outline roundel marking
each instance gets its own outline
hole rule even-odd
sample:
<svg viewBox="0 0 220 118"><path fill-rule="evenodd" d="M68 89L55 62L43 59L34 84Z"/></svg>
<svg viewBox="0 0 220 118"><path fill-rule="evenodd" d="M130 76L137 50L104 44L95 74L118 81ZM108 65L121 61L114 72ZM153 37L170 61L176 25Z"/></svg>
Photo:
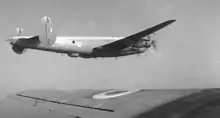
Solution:
<svg viewBox="0 0 220 118"><path fill-rule="evenodd" d="M121 90L112 90L103 92L93 95L93 97L91 98L96 99L107 99L119 97L125 95L130 94L134 92L137 92L137 90L133 91Z"/></svg>
<svg viewBox="0 0 220 118"><path fill-rule="evenodd" d="M82 42L75 42L76 46L78 47L82 47Z"/></svg>

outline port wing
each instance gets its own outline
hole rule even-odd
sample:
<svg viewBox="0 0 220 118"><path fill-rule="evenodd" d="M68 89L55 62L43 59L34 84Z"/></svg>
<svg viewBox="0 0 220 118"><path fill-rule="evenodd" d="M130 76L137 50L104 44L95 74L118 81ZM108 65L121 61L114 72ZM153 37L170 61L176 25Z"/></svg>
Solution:
<svg viewBox="0 0 220 118"><path fill-rule="evenodd" d="M108 44L107 44L97 47L94 48L93 51L98 51L109 50L113 49L111 50L121 50L127 47L137 43L138 41L147 36L154 33L159 30L167 26L176 21L177 20L169 20L167 21L166 21L155 26L151 27L147 29L137 33L124 38L113 42Z"/></svg>

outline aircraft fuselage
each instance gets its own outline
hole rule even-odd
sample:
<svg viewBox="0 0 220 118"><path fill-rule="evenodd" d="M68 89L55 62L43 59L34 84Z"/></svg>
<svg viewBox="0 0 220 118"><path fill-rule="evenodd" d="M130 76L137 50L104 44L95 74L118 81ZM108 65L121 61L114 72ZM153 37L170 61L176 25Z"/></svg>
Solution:
<svg viewBox="0 0 220 118"><path fill-rule="evenodd" d="M81 37L61 36L51 36L49 40L48 40L43 36L16 36L18 37L13 37L9 39L11 44L13 45L13 49L17 54L21 54L24 53L25 49L33 49L38 50L47 51L65 54L68 54L68 56L73 57L91 58L102 57L116 57L128 55L145 52L147 49L146 47L142 48L138 48L130 47L123 49L125 50L118 51L112 50L101 52L95 52L94 53L93 48L97 46L106 44L124 38L122 37Z"/></svg>

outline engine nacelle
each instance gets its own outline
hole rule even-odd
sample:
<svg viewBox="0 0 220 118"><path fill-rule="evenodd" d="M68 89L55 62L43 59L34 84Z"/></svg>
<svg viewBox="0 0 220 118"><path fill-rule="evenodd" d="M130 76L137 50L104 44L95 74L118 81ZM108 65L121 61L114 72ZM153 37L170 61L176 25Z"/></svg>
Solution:
<svg viewBox="0 0 220 118"><path fill-rule="evenodd" d="M143 39L139 41L135 46L135 47L139 48L146 47L150 47L150 45L151 45L149 40L147 40Z"/></svg>
<svg viewBox="0 0 220 118"><path fill-rule="evenodd" d="M22 54L26 52L26 48L19 47L17 46L13 46L12 49L16 54Z"/></svg>
<svg viewBox="0 0 220 118"><path fill-rule="evenodd" d="M77 53L68 53L68 56L71 57L79 57L79 54Z"/></svg>

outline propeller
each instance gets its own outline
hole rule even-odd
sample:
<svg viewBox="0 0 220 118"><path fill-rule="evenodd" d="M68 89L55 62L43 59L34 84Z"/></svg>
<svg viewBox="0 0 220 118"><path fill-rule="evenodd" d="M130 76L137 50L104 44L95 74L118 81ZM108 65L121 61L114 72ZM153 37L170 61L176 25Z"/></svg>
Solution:
<svg viewBox="0 0 220 118"><path fill-rule="evenodd" d="M148 42L149 40L149 44L151 48L152 46L153 50L155 50L156 52L157 48L157 40L155 40L151 39L150 35L146 36L148 37L147 40ZM148 52L153 51L149 48L148 47L146 51ZM152 34L155 35L155 33ZM146 54L147 56L147 53Z"/></svg>
<svg viewBox="0 0 220 118"><path fill-rule="evenodd" d="M156 40L152 40L151 44L155 51L156 49L157 51L157 41Z"/></svg>
<svg viewBox="0 0 220 118"><path fill-rule="evenodd" d="M147 35L149 42L150 40L150 45L155 49L153 50L157 50L157 41L156 40L152 40L149 34L148 37ZM155 35L155 33L152 34Z"/></svg>
<svg viewBox="0 0 220 118"><path fill-rule="evenodd" d="M147 35L147 38L142 39L142 42L140 42L141 44L140 45L146 45L144 46L148 49L145 51L149 52L150 51L150 47L152 47L156 52L157 48L157 41L152 39L151 39L150 35ZM141 54L139 53L137 53L138 58ZM155 33L152 34L155 35ZM143 41L144 39L144 43ZM140 44L136 44L138 45Z"/></svg>

